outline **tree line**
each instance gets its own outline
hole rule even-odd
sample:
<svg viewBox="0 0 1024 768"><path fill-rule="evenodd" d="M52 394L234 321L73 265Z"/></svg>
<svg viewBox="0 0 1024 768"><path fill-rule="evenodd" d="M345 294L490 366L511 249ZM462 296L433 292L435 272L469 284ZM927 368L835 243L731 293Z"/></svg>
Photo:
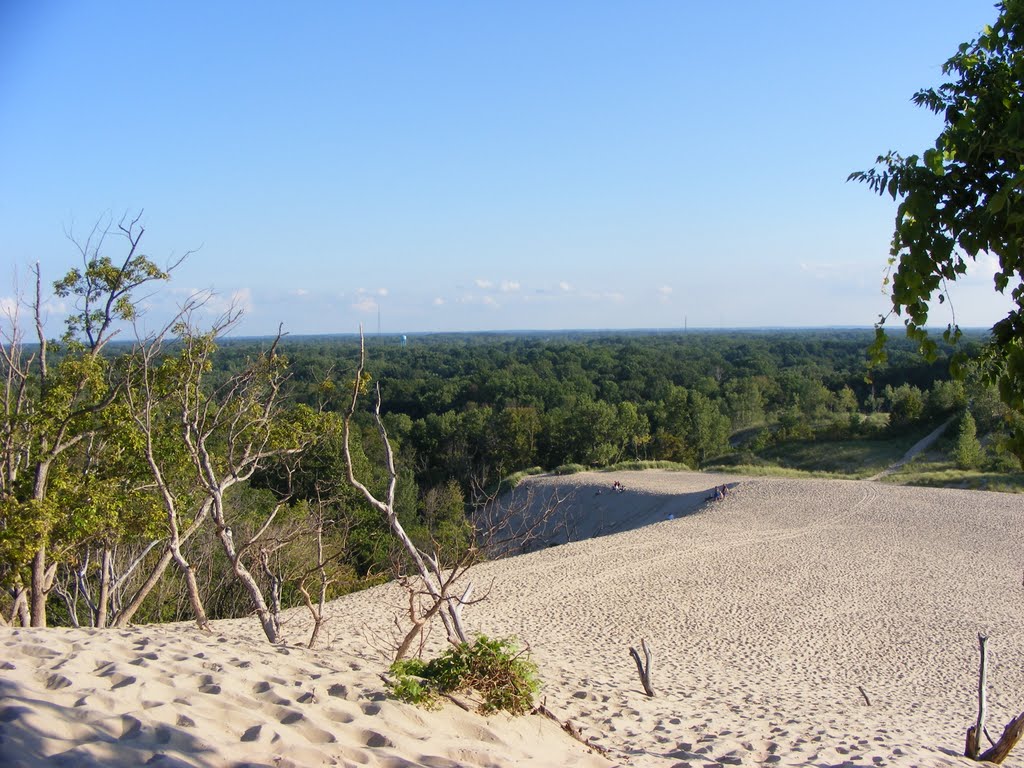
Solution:
<svg viewBox="0 0 1024 768"><path fill-rule="evenodd" d="M906 429L962 409L969 398L963 382L949 382L945 360L924 361L908 346L895 345L886 364L869 372L864 331L482 334L368 338L364 361L357 336L231 339L240 315L232 310L203 327L204 296L191 297L167 326L143 331L137 322L137 293L170 277L138 251L143 229L129 221L114 231L125 254L116 261L104 232L81 246L82 264L53 283L53 292L72 306L62 338L49 340L43 332L44 277L36 267L34 291L8 319L0 347L5 384L0 452L0 615L7 624L108 626L191 618L203 626L211 618L255 614L269 639L282 638L282 610L304 604L318 625L326 599L407 572L410 546L429 554L430 563L465 565L478 540L471 510L489 501L502 478L531 468L602 467L625 461L667 461L697 469L782 440ZM393 482L392 520L366 499L386 497ZM370 398L351 399L370 385L379 393L380 419ZM349 481L349 463L370 497ZM403 547L396 542L396 523L409 538Z"/></svg>
<svg viewBox="0 0 1024 768"><path fill-rule="evenodd" d="M866 350L873 336L865 330L812 330L802 331L431 335L369 338L368 348L374 376L381 380L384 414L401 447L401 459L421 489L454 479L467 497L515 472L535 467L551 471L565 465L598 468L625 461L671 461L696 469L720 462L756 438L759 445L800 436L811 437L827 428L832 435L901 430L951 413L966 404L965 384L949 381L948 348L934 361L921 360L910 344L894 344L888 363L870 370ZM286 339L285 344L293 366L297 397L311 404L332 387L332 376L352 363L356 342L348 336ZM244 343L221 351L228 357L243 354ZM980 335L961 344L964 350L981 341ZM328 393L327 407L337 407Z"/></svg>

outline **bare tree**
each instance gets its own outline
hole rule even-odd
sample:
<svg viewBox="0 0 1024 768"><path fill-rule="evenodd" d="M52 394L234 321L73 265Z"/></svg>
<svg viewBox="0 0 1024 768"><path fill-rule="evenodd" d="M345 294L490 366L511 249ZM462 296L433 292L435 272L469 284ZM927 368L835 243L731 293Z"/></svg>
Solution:
<svg viewBox="0 0 1024 768"><path fill-rule="evenodd" d="M257 530L237 542L225 497L230 488L249 480L261 466L299 454L304 441L303 428L297 423L285 423L282 387L288 378L286 361L278 352L280 334L267 349L219 386L210 386L208 378L217 338L236 323L241 313L231 309L206 334L195 331L191 315L201 304L187 305L176 325L178 353L162 358L164 334L141 347L136 359L133 418L145 441L145 454L166 513L168 537L165 551L144 588L148 592L172 559L183 575L194 615L201 628L208 624L194 570L182 551L182 546L209 518L234 575L244 588L270 643L280 641L280 584L271 579L267 594L250 566L266 571L271 548L264 546L285 501L279 501ZM168 441L170 418L176 437Z"/></svg>
<svg viewBox="0 0 1024 768"><path fill-rule="evenodd" d="M74 626L84 625L97 628L106 628L121 616L129 590L137 589L143 565L150 553L163 543L160 538L148 541L116 543L102 542L81 547L78 559L61 562L52 590L64 601L67 608L69 623Z"/></svg>
<svg viewBox="0 0 1024 768"><path fill-rule="evenodd" d="M450 643L466 643L468 639L462 625L461 608L463 601L471 590L471 584L461 598L449 593L455 578L451 571L447 576L438 560L421 551L410 538L399 520L395 504L395 492L398 476L395 463L395 457L380 412L381 398L379 385L374 413L375 423L385 451L385 469L387 473L387 487L384 499L378 499L366 485L355 477L350 446L351 427L360 395L366 384L365 376L365 341L360 327L360 359L353 385L351 400L343 422L343 444L348 480L363 496L370 505L384 515L390 528L414 566L425 591L434 603L427 612L440 615ZM410 640L400 645L400 650L407 650ZM420 624L414 626L417 634L423 628Z"/></svg>
<svg viewBox="0 0 1024 768"><path fill-rule="evenodd" d="M395 505L395 491L398 479L394 452L381 415L381 391L378 383L373 414L376 428L383 447L387 485L383 500L379 498L355 476L350 445L350 434L359 399L369 381L365 369L366 355L363 334L360 328L360 357L344 422L343 446L348 480L363 496L370 505L384 515L405 556L394 559L394 576L406 591L408 603L404 622L396 617L395 625L396 635L387 643L397 659L404 658L419 640L422 648L423 634L432 619L439 616L445 629L448 641L454 644L469 642L462 620L462 607L487 599L487 593L474 595L474 585L470 581L463 589L461 585L471 567L489 554L504 554L517 547L525 547L540 532L549 529L557 518L563 499L555 492L547 505L538 506L532 489L528 490L522 504L510 504L499 499L497 494L482 495L468 524L469 538L460 551L442 556L442 548L436 540L431 540L429 548L421 548L415 544L400 522ZM411 563L414 573L408 573L407 563Z"/></svg>

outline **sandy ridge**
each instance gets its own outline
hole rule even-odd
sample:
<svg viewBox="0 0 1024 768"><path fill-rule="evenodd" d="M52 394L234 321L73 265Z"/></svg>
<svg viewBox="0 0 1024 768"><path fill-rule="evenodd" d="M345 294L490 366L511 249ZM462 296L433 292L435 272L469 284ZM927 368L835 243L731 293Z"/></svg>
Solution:
<svg viewBox="0 0 1024 768"><path fill-rule="evenodd" d="M960 757L965 727L973 718L977 632L992 636L991 704L992 732L1024 707L1024 553L1024 497L982 492L910 488L865 481L763 479L653 471L533 478L536 494L571 491L577 533L589 526L618 532L479 566L472 577L490 598L465 610L471 628L495 636L515 635L529 644L542 672L546 705L610 751L613 762L636 766L792 765L853 766L972 765ZM115 632L0 630L0 764L34 765L599 765L605 763L540 719L485 718L450 707L436 714L384 699L378 646L403 598L388 586L332 603L324 650L273 649L260 642L254 620L218 622L212 638L180 625ZM656 699L644 697L627 649L645 636L654 648ZM292 641L304 639L307 620L296 612L285 629ZM704 502L715 484L733 488L724 501ZM628 488L622 495L608 491L616 478ZM1020 752L1006 764L1024 766Z"/></svg>

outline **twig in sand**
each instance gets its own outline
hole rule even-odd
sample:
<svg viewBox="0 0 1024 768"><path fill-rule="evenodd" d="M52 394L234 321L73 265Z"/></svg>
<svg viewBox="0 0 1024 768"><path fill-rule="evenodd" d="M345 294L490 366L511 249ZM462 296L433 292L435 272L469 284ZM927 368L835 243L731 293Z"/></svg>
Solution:
<svg viewBox="0 0 1024 768"><path fill-rule="evenodd" d="M870 700L863 686L858 685L858 689L860 692L867 706L871 706Z"/></svg>
<svg viewBox="0 0 1024 768"><path fill-rule="evenodd" d="M654 697L655 693L651 681L651 673L652 659L653 655L645 639L641 639L641 645L645 658L645 662L642 662L639 654L635 648L630 647L629 651L636 664L641 681L647 696Z"/></svg>
<svg viewBox="0 0 1024 768"><path fill-rule="evenodd" d="M562 721L543 704L539 704L534 710L534 714L538 714L552 720L560 726L569 736L583 744L587 747L606 757L610 754L608 749L597 744L582 735L578 729L568 720Z"/></svg>

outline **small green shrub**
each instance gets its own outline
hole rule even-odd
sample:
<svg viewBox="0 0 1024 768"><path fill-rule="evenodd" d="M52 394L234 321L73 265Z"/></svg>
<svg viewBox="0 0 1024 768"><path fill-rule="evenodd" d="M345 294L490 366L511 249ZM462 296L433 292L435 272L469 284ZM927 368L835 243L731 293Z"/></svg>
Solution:
<svg viewBox="0 0 1024 768"><path fill-rule="evenodd" d="M553 474L558 475L566 475L579 473L588 471L589 468L581 464L573 463L568 464L564 464L557 467L553 470Z"/></svg>
<svg viewBox="0 0 1024 768"><path fill-rule="evenodd" d="M600 470L605 472L618 471L639 471L651 469L660 469L674 471L690 471L690 467L684 463L661 460L627 460L610 465Z"/></svg>
<svg viewBox="0 0 1024 768"><path fill-rule="evenodd" d="M508 639L491 639L481 635L471 644L460 644L448 650L440 656L425 662L419 659L408 659L395 662L389 669L395 680L391 685L391 693L400 700L427 707L435 705L440 694L469 690L474 690L484 698L480 709L485 713L503 710L515 715L527 713L534 707L533 700L539 688L536 665Z"/></svg>
<svg viewBox="0 0 1024 768"><path fill-rule="evenodd" d="M400 700L426 708L434 708L437 703L437 697L422 680L412 677L406 676L397 679L392 688L393 695Z"/></svg>
<svg viewBox="0 0 1024 768"><path fill-rule="evenodd" d="M545 470L542 467L537 466L516 472L504 478L495 486L488 489L489 493L500 494L515 489L526 477L543 474Z"/></svg>

